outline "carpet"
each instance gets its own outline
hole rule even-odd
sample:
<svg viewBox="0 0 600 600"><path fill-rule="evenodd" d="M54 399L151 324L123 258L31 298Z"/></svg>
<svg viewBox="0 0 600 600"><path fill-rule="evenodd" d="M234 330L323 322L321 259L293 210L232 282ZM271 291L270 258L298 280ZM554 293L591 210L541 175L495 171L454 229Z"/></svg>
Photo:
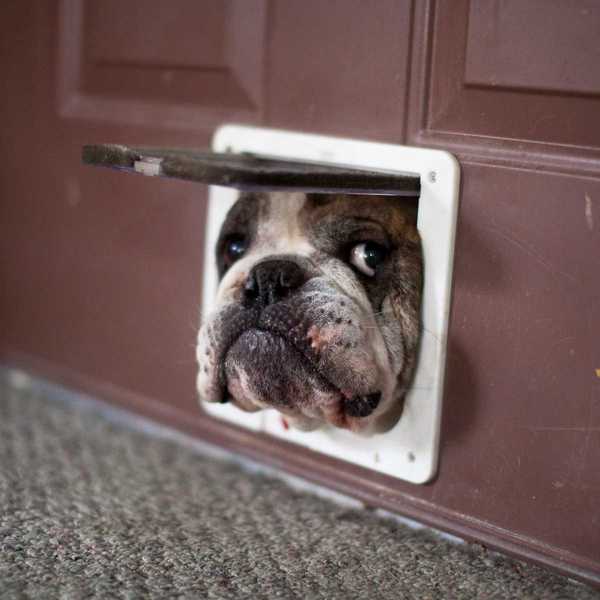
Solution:
<svg viewBox="0 0 600 600"><path fill-rule="evenodd" d="M290 486L278 478L247 470L238 464L194 451L192 447L134 430L89 405L58 401L42 387L17 386L7 377L0 378L0 598L222 598L347 599L351 598L430 599L477 598L501 599L600 598L599 592L540 568L500 556L476 546L452 543L426 530L416 530L361 509L344 506Z"/></svg>

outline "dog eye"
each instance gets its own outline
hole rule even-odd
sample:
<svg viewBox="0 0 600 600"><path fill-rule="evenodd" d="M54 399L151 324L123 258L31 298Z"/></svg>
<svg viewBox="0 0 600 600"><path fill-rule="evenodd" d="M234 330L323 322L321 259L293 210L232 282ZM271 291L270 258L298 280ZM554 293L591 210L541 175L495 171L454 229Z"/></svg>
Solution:
<svg viewBox="0 0 600 600"><path fill-rule="evenodd" d="M236 261L243 256L247 249L247 240L242 236L235 235L228 238L225 243L223 249L224 266L227 268Z"/></svg>
<svg viewBox="0 0 600 600"><path fill-rule="evenodd" d="M351 250L349 262L365 275L374 276L377 266L385 260L388 254L387 248L375 242L369 241L355 245Z"/></svg>

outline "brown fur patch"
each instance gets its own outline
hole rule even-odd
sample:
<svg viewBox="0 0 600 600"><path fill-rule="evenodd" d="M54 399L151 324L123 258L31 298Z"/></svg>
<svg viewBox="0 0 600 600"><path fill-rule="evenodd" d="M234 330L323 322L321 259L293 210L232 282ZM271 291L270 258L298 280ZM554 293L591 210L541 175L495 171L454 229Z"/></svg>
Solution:
<svg viewBox="0 0 600 600"><path fill-rule="evenodd" d="M322 194L308 194L306 203L301 212L300 219L306 226L310 226L333 214L338 217L347 216L357 217L370 220L384 228L396 244L405 238L415 241L419 239L416 224L418 207L416 201L405 197L397 196L351 195Z"/></svg>

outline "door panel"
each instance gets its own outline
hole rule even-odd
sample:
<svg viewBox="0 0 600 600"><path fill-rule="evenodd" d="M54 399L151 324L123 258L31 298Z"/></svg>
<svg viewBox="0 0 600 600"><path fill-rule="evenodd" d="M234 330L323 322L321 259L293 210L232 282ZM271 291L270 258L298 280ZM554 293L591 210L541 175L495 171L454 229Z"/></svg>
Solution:
<svg viewBox="0 0 600 600"><path fill-rule="evenodd" d="M2 95L0 235L0 351L4 361L20 365L365 500L592 581L600 579L600 375L600 279L600 127L598 57L600 10L596 2L483 1L390 1L182 2L176 6L153 0L96 3L67 0L41 3L29 0L5 7L0 43L7 93ZM201 413L196 401L194 345L199 315L206 189L190 183L152 180L81 167L81 145L106 141L143 145L207 146L215 126L231 121L445 148L460 157L462 180L439 475L429 486L413 486L218 423Z"/></svg>
<svg viewBox="0 0 600 600"><path fill-rule="evenodd" d="M431 72L431 104L428 112L427 129L516 140L524 140L597 148L600 143L600 125L596 116L600 106L600 75L597 66L600 59L600 46L596 43L600 20L596 2L581 2L575 11L572 2L549 3L541 1L471 2L444 0L436 3Z"/></svg>
<svg viewBox="0 0 600 600"><path fill-rule="evenodd" d="M136 2L61 0L59 4L59 111L65 117L159 128L180 128L188 131L213 129L225 120L258 119L263 109L263 76L266 16L266 1L260 0L250 3L231 1L179 2L176 9L169 4Z"/></svg>
<svg viewBox="0 0 600 600"><path fill-rule="evenodd" d="M596 10L597 4L592 0L575 3L563 0L550 3L540 0L498 2L494 0L468 1L467 39L464 84L469 87L480 86L495 89L513 89L555 92L562 96L569 94L598 96L600 89L600 72L595 67L600 61L600 48L596 42L600 18Z"/></svg>
<svg viewBox="0 0 600 600"><path fill-rule="evenodd" d="M600 123L597 116L600 106L598 71L598 45L594 42L600 31L600 16L596 2L548 2L536 1L479 2L439 0L415 4L414 36L412 70L414 75L410 82L409 139L412 143L452 148L463 158L519 168L544 169L596 176L600 162Z"/></svg>

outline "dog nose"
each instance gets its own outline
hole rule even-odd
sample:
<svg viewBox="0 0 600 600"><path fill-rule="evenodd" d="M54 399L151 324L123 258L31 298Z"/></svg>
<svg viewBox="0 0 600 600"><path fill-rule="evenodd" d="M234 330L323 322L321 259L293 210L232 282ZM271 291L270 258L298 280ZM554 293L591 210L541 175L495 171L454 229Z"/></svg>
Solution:
<svg viewBox="0 0 600 600"><path fill-rule="evenodd" d="M303 284L305 280L305 275L303 269L293 261L282 259L274 259L258 263L251 271L245 283L243 294L244 305L249 308L259 306L267 306L278 302L286 298Z"/></svg>

